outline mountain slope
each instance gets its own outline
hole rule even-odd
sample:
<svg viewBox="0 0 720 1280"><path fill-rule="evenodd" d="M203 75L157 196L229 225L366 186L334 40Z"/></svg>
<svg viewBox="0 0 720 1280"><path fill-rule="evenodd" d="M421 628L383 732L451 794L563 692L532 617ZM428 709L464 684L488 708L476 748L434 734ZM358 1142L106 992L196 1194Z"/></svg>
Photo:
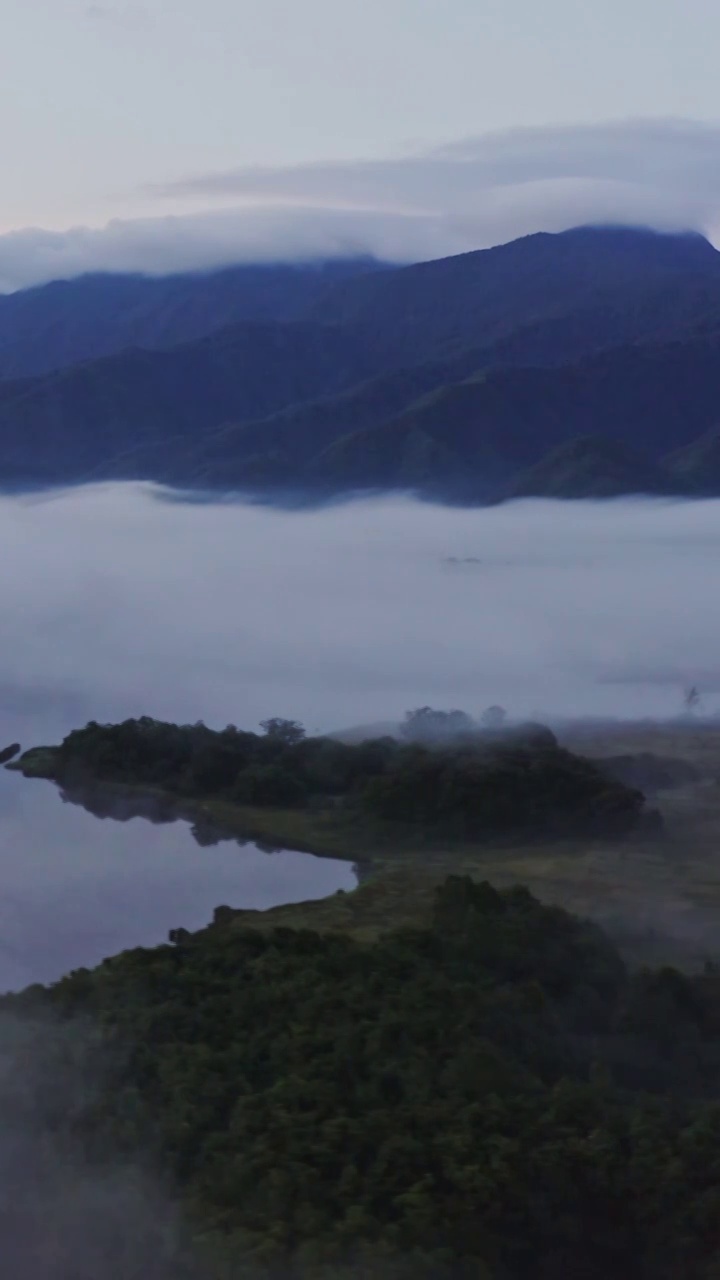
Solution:
<svg viewBox="0 0 720 1280"><path fill-rule="evenodd" d="M0 297L0 378L37 375L137 346L154 350L196 340L229 325L247 321L292 321L303 317L334 283L381 267L370 258L321 263L235 266L212 272L180 274L158 278L140 275L98 274L63 280Z"/></svg>
<svg viewBox="0 0 720 1280"><path fill-rule="evenodd" d="M38 467L64 481L84 478L88 473L262 489L279 485L337 494L360 488L415 488L436 496L478 500L494 499L552 449L584 436L600 436L646 454L656 465L668 453L688 445L716 424L720 407L720 337L658 346L624 347L568 367L497 369L425 393L400 412L383 418L385 400L411 394L422 382L422 372L365 381L365 412L377 425L346 433L334 412L345 399L358 406L358 391L348 389L368 373L374 357L359 350L356 338L339 329L302 325L238 326L200 342L166 352L133 351L38 379L0 385L0 475L9 466L15 475Z"/></svg>
<svg viewBox="0 0 720 1280"><path fill-rule="evenodd" d="M720 427L714 425L710 430L686 446L670 454L663 460L665 469L687 493L699 495L720 495Z"/></svg>
<svg viewBox="0 0 720 1280"><path fill-rule="evenodd" d="M642 478L655 490L661 479L646 468L685 448L717 424L720 411L720 256L703 238L614 229L586 229L557 236L535 236L492 250L410 268L376 270L336 287L315 310L335 321L246 322L167 350L133 349L44 375L0 383L0 476L28 482L130 477L202 486L331 494L364 488L406 488L463 501L496 500L551 451L581 437L599 437L647 455L647 464L604 452L605 483L613 490ZM233 306L240 296L229 272L195 282L181 306L179 277L166 284L174 301L165 315L166 323L204 325L216 311L220 279ZM669 486L702 490L708 461L701 449L696 458L668 462ZM575 485L593 469L585 442L585 460L571 459ZM562 484L563 457L553 462L543 484ZM271 277L264 268L257 287L268 305ZM277 287L288 306L287 274ZM207 312L199 303L203 287L210 290ZM124 283L131 297L137 280Z"/></svg>
<svg viewBox="0 0 720 1280"><path fill-rule="evenodd" d="M40 467L42 479L49 475L64 482L85 478L88 470L102 468L105 475L156 476L158 467L172 462L182 437L190 432L195 438L229 420L257 416L357 380L368 373L361 350L342 333L319 325L248 324L232 327L201 341L161 352L134 350L35 379L0 384L0 475L8 467L29 477ZM156 446L154 469L147 471L127 470L122 459L130 451L149 442Z"/></svg>
<svg viewBox="0 0 720 1280"><path fill-rule="evenodd" d="M247 477L244 458L274 457L286 474L311 454L331 447L348 434L375 428L394 415L414 408L416 399L480 372L522 366L568 366L622 345L692 342L720 332L720 299L716 252L703 238L611 229L585 229L554 236L534 236L506 247L385 273L382 278L356 280L326 295L326 310L337 318L357 323L357 311L338 311L338 302L392 295L401 283L407 292L407 279L415 282L417 296L383 340L391 350L405 341L403 334L418 323L417 302L431 307L433 324L443 326L454 317L441 302L445 277L460 271L474 308L489 307L490 319L498 299L477 293L489 273L496 284L510 264L501 304L510 310L518 304L512 288L519 260L531 263L530 285L538 274L534 260L540 257L540 279L549 282L542 305L556 308L570 294L584 299L584 307L529 322L524 308L517 313L523 323L502 338L466 348L448 358L402 366L333 398L291 407L264 421L236 424L212 441L204 442L181 466L179 475L211 484L243 483ZM359 330L382 364L387 363L387 350L378 348L385 321L376 316L373 331L363 324ZM596 278L609 262L613 269L599 293L595 287ZM496 331L492 323L482 329L485 336ZM557 287L556 267L566 290ZM419 358L413 346L406 358ZM551 447L558 438L554 435L546 443Z"/></svg>
<svg viewBox="0 0 720 1280"><path fill-rule="evenodd" d="M464 382L437 389L379 425L341 437L308 462L308 479L330 491L408 486L408 462L421 439L430 440L442 449L443 467L428 487L448 496L490 498L506 491L515 476L538 463L547 452L580 436L602 436L647 453L649 460L657 463L664 454L694 439L716 421L720 404L720 337L691 343L622 348L566 368L494 369Z"/></svg>
<svg viewBox="0 0 720 1280"><path fill-rule="evenodd" d="M308 458L322 451L344 436L382 422L426 394L466 373L479 358L473 355L452 362L424 364L380 374L337 394L296 404L263 418L229 425L200 441L190 449L186 458L178 460L178 474L183 478L211 484L232 484L239 473L238 462L245 475L244 460L262 455L285 458L288 467L302 467Z"/></svg>
<svg viewBox="0 0 720 1280"><path fill-rule="evenodd" d="M355 325L403 361L443 357L463 347L497 344L522 329L531 340L534 326L579 312L579 322L559 333L553 343L546 338L546 358L566 360L631 337L656 337L664 319L676 333L678 310L692 326L710 316L720 317L720 255L701 235L670 235L635 229L585 227L555 235L539 233L502 246L368 276L336 285L317 305L315 315L323 321ZM568 357L565 345L571 335L578 346ZM533 359L527 349L515 352L514 359ZM617 321L625 324L625 332L612 334Z"/></svg>
<svg viewBox="0 0 720 1280"><path fill-rule="evenodd" d="M247 321L292 321L306 318L361 329L363 345L392 352L395 363L412 364L445 357L464 347L495 347L491 363L567 362L607 346L635 340L667 340L681 329L720 324L720 255L699 235L676 236L623 228L582 228L557 235L539 234L483 251L397 269L363 257L324 263L251 265L162 277L98 274L54 282L0 297L0 377L32 376L136 347L158 349L196 340L231 324Z"/></svg>
<svg viewBox="0 0 720 1280"><path fill-rule="evenodd" d="M381 488L420 488L423 492L463 494L488 497L511 475L517 463L512 461L513 443L507 435L498 448L497 434L489 418L481 419L485 382L479 379L436 389L384 424L343 436L310 461L307 472L309 482L328 489Z"/></svg>
<svg viewBox="0 0 720 1280"><path fill-rule="evenodd" d="M512 482L507 491L506 497L538 497L568 499L601 498L632 494L669 494L677 491L677 487L668 473L623 443L600 436L585 436L568 442L552 451Z"/></svg>

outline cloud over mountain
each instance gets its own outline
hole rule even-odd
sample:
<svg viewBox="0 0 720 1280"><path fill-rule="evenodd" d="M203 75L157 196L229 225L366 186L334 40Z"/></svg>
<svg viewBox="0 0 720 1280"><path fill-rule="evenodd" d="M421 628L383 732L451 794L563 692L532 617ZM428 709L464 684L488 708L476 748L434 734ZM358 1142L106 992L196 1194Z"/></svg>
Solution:
<svg viewBox="0 0 720 1280"><path fill-rule="evenodd" d="M187 178L158 188L159 194L239 198L402 213L418 217L477 218L482 234L497 234L492 217L515 209L551 213L572 218L578 216L626 218L640 212L665 224L686 224L715 214L720 200L720 176L716 165L720 154L720 127L687 121L640 120L597 125L527 128L485 135L396 159L299 165L285 168L254 168Z"/></svg>
<svg viewBox="0 0 720 1280"><path fill-rule="evenodd" d="M75 227L62 232L30 228L0 236L0 288L7 290L96 270L141 271L156 274L215 267L234 261L266 261L354 255L367 252L388 260L413 261L485 247L538 230L557 231L585 222L641 223L662 229L697 229L712 234L720 222L720 126L681 120L638 120L600 125L542 127L492 134L393 159L331 162L288 167L254 168L192 176L155 186L145 195L158 207L158 216L114 221L101 228Z"/></svg>

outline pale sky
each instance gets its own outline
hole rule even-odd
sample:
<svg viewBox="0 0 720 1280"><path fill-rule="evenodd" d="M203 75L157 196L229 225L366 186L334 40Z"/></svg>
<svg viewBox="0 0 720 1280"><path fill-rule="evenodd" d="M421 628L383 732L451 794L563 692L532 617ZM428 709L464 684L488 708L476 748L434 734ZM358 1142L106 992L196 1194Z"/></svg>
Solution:
<svg viewBox="0 0 720 1280"><path fill-rule="evenodd" d="M29 226L56 229L228 207L228 193L182 182L257 166L280 167L323 161L390 160L507 129L661 119L720 123L720 81L717 74L720 8L715 0L378 0L37 0L0 0L0 154L4 181L0 232ZM357 209L350 182L343 199ZM264 203L245 189L242 203Z"/></svg>

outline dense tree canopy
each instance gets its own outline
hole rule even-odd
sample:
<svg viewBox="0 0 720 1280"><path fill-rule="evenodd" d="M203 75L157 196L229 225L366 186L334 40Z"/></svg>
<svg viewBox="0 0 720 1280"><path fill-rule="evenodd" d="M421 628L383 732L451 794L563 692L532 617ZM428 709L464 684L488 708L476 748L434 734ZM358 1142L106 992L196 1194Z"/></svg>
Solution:
<svg viewBox="0 0 720 1280"><path fill-rule="evenodd" d="M73 1139L96 1151L154 1154L182 1197L197 1236L212 1244L219 1275L237 1280L247 1275L512 1280L712 1280L720 1267L720 978L713 973L689 979L671 970L630 975L600 932L557 909L540 906L526 890L498 891L455 877L438 892L431 927L391 931L371 945L337 935L219 926L155 950L137 950L71 976L47 992L37 988L4 1001L4 1011L31 1018L50 1006L66 1025L99 1025L106 1065L102 1092L72 1114Z"/></svg>

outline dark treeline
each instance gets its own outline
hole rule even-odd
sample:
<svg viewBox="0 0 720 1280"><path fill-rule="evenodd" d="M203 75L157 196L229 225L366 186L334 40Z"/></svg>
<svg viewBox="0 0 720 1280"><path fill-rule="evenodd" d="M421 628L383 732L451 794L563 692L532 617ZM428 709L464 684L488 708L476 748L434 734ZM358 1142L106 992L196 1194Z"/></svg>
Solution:
<svg viewBox="0 0 720 1280"><path fill-rule="evenodd" d="M630 975L601 932L556 908L543 907L523 888L498 893L488 886L453 877L438 891L427 927L391 931L373 943L308 931L214 927L174 945L130 952L46 988L2 1000L2 1012L31 1020L54 1010L66 1032L75 1024L100 1027L92 1052L104 1057L102 1080L67 1123L90 1160L136 1154L164 1170L200 1244L216 1259L202 1274L229 1280L250 1276L419 1280L715 1280L720 1263L720 976L711 971L690 979L670 970Z"/></svg>
<svg viewBox="0 0 720 1280"><path fill-rule="evenodd" d="M329 807L351 809L364 819L433 832L462 840L507 835L621 835L646 820L643 794L604 773L590 761L562 749L548 730L537 726L510 731L465 726L451 735L438 735L436 717L463 715L422 710L409 719L404 741L389 737L351 745L326 737L307 737L298 723L280 719L265 721L263 735L242 731L233 726L217 732L202 725L172 725L145 717L115 725L92 723L70 734L53 755L53 776L67 784L85 777L165 789L184 797L218 797L240 805L290 808ZM427 720L432 722L431 738L423 737Z"/></svg>

